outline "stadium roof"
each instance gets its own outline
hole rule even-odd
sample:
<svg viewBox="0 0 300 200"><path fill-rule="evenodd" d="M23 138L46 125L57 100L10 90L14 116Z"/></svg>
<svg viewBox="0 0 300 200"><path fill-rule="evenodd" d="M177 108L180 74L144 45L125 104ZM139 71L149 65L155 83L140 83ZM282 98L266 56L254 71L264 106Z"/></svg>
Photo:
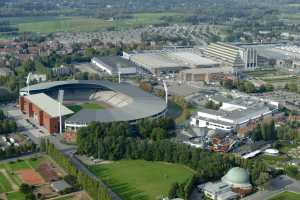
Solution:
<svg viewBox="0 0 300 200"><path fill-rule="evenodd" d="M76 113L72 116L66 120L66 123L73 123L84 124L89 123L95 121L104 122L127 121L132 121L149 117L162 113L166 111L167 107L166 103L160 98L153 95L149 93L145 92L138 88L129 84L125 83L118 84L103 80L99 81L89 80L71 80L67 81L58 81L38 84L30 86L30 91L35 93L42 92L46 92L55 89L63 89L64 85L65 86L75 85L78 89L80 85L96 88L95 87L103 88L127 95L133 99L133 101L127 105L123 107L116 107L112 108L95 110L83 109ZM26 88L24 88L19 92L26 91Z"/></svg>
<svg viewBox="0 0 300 200"><path fill-rule="evenodd" d="M59 102L50 97L43 93L37 93L39 94L35 94L27 96L26 97L28 100L37 106L42 110L48 114L52 117L59 117ZM68 115L73 113L73 111L62 105L61 108L61 112L62 116Z"/></svg>

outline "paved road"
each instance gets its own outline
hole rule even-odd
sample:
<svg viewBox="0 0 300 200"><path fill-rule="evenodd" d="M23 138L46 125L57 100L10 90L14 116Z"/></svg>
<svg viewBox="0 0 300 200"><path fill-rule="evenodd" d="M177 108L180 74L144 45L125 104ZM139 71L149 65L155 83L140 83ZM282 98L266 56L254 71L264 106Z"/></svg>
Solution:
<svg viewBox="0 0 300 200"><path fill-rule="evenodd" d="M284 191L290 191L298 193L300 193L300 182L287 176L283 175L275 178L270 181L270 187L268 190L260 191L259 191L254 194L247 197L243 198L243 200L266 200Z"/></svg>

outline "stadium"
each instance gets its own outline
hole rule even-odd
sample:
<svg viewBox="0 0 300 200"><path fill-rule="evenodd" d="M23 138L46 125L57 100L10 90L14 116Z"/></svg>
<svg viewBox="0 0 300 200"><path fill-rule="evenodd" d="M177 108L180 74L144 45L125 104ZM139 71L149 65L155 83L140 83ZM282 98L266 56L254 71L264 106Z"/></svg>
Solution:
<svg viewBox="0 0 300 200"><path fill-rule="evenodd" d="M66 132L76 132L78 128L87 126L90 122L99 122L103 123L116 122L128 122L133 124L142 119L147 118L157 118L165 116L167 109L167 105L164 100L149 93L147 93L136 87L126 83L122 83L118 84L103 80L99 81L83 80L71 80L67 81L60 81L41 83L20 89L20 108L23 113L36 120L40 125L46 127L50 133L55 133L59 132L59 115L63 116L63 121ZM59 113L59 103L57 100L59 90L64 90L64 100ZM29 89L30 95L27 95Z"/></svg>

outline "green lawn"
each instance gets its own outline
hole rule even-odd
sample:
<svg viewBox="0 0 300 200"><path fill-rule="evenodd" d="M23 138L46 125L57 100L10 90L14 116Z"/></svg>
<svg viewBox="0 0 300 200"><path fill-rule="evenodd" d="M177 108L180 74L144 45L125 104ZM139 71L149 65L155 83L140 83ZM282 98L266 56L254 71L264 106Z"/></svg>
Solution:
<svg viewBox="0 0 300 200"><path fill-rule="evenodd" d="M0 193L3 193L12 191L12 189L11 185L4 175L0 172Z"/></svg>
<svg viewBox="0 0 300 200"><path fill-rule="evenodd" d="M105 106L98 103L83 103L85 104L71 105L67 106L69 109L76 113L77 112L78 112L82 109L93 109L91 110L100 109L104 109L105 107Z"/></svg>
<svg viewBox="0 0 300 200"><path fill-rule="evenodd" d="M12 192L7 194L8 200L25 200L25 195L22 193L18 191L19 192Z"/></svg>
<svg viewBox="0 0 300 200"><path fill-rule="evenodd" d="M94 173L107 183L112 189L120 195L122 199L127 200L153 200L162 195L166 196L170 188L171 184L175 182L182 183L192 176L194 172L190 169L184 166L180 165L161 162L153 162L138 160L123 160L108 164L104 164L96 166L91 166L90 169Z"/></svg>
<svg viewBox="0 0 300 200"><path fill-rule="evenodd" d="M269 199L270 200L299 200L300 198L300 194L295 193L291 192L283 192Z"/></svg>

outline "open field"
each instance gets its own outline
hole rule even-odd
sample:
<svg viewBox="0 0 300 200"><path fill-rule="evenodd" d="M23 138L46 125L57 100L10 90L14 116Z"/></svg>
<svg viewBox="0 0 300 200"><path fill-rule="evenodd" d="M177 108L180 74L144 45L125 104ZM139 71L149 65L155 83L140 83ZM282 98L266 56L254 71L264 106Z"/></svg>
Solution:
<svg viewBox="0 0 300 200"><path fill-rule="evenodd" d="M104 28L113 27L125 27L123 28L131 27L135 27L139 26L144 25L156 24L164 22L163 17L174 16L180 22L186 14L182 13L162 12L160 13L140 13L134 14L132 18L127 18L110 21L99 18L88 17L82 16L76 16L68 17L61 16L27 17L9 17L1 19L0 21L5 20L9 21L12 25L19 28L19 32L29 32L42 33L65 32L78 32L83 31L87 32L96 31Z"/></svg>
<svg viewBox="0 0 300 200"><path fill-rule="evenodd" d="M166 196L171 186L174 182L182 183L192 176L194 172L190 169L184 166L180 165L161 162L154 162L139 160L124 160L120 161L114 162L107 164L103 164L90 167L91 171L101 178L103 180L116 192L120 195L122 199L127 200L153 200L162 195Z"/></svg>
<svg viewBox="0 0 300 200"><path fill-rule="evenodd" d="M299 200L300 198L300 194L295 193L291 192L283 192L267 200Z"/></svg>

